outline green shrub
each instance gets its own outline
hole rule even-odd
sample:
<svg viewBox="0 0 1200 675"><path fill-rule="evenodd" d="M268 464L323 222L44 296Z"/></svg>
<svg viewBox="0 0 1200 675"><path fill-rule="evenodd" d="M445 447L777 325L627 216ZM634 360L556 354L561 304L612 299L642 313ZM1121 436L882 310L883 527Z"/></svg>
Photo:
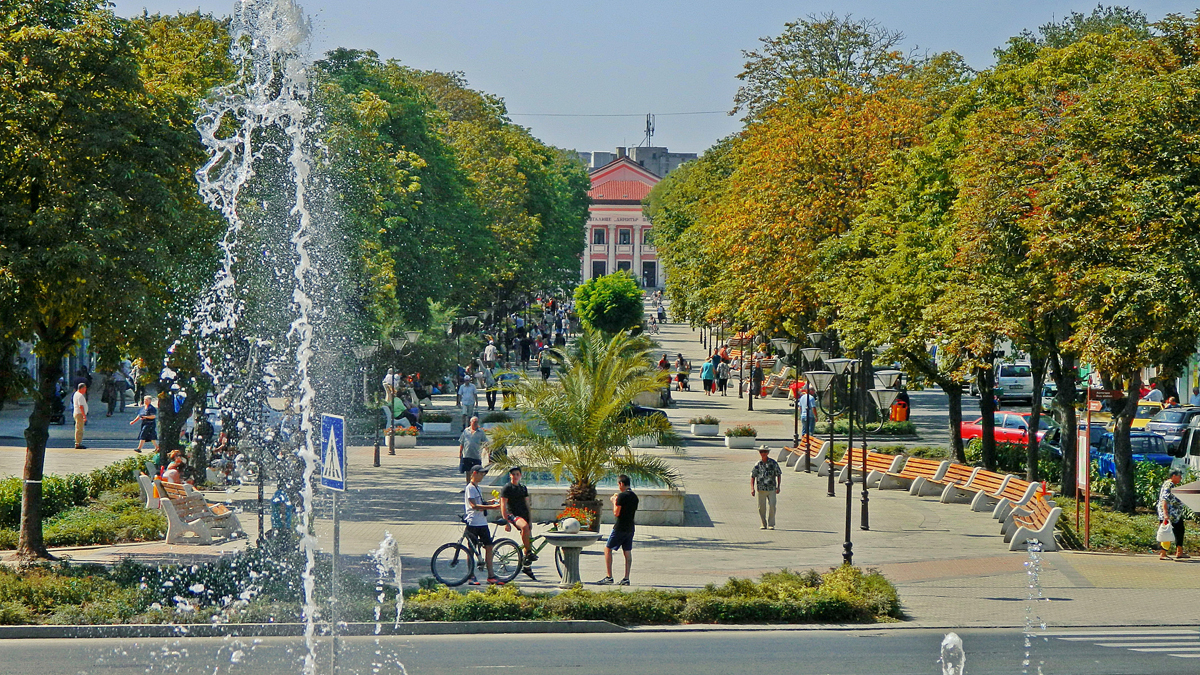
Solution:
<svg viewBox="0 0 1200 675"><path fill-rule="evenodd" d="M884 422L881 428L877 432L873 424L869 425L869 435L877 435L913 436L917 434L914 422L908 421L898 422L889 420ZM839 434L845 434L850 426L845 416L834 420L834 433ZM825 421L817 424L817 435L829 434L829 422ZM855 430L856 435L862 432L863 427L856 423Z"/></svg>
<svg viewBox="0 0 1200 675"><path fill-rule="evenodd" d="M422 412L420 420L423 423L449 423L453 421L453 417L451 414L442 412Z"/></svg>
<svg viewBox="0 0 1200 675"><path fill-rule="evenodd" d="M936 446L917 446L904 450L905 454L910 457L928 459L946 459L950 458L950 451L948 447Z"/></svg>
<svg viewBox="0 0 1200 675"><path fill-rule="evenodd" d="M85 474L69 474L65 476L45 475L43 481L42 516L48 518L73 507L83 505L103 492L133 480L134 472L143 467L143 457L132 456ZM0 481L0 528L15 528L19 526L22 480L18 477L8 477Z"/></svg>
<svg viewBox="0 0 1200 675"><path fill-rule="evenodd" d="M1142 553L1153 550L1159 550L1156 535L1159 523L1156 513L1146 512L1130 515L1113 511L1093 498L1091 505L1091 530L1090 545L1093 550ZM1064 510L1057 527L1066 531L1068 541L1076 540L1082 545L1084 532L1082 513L1079 531L1075 530L1075 500L1067 497L1055 497L1056 504ZM1200 552L1200 528L1190 522L1185 531L1185 549L1193 554Z"/></svg>
<svg viewBox="0 0 1200 675"><path fill-rule="evenodd" d="M128 483L120 488L103 493L97 501L87 506L73 507L60 512L43 523L43 535L45 543L52 547L92 545L154 540L161 539L166 533L166 518L158 511L144 508L135 483ZM0 530L0 550L15 549L18 541L18 530L6 528Z"/></svg>
<svg viewBox="0 0 1200 675"><path fill-rule="evenodd" d="M484 415L481 421L483 423L506 423L512 421L512 416L504 412L489 412Z"/></svg>
<svg viewBox="0 0 1200 675"><path fill-rule="evenodd" d="M996 442L996 456L997 470L1004 473L1013 473L1022 475L1026 472L1027 460L1027 448L1024 444L1007 442ZM974 437L964 448L967 464L974 466L982 466L982 440Z"/></svg>
<svg viewBox="0 0 1200 675"><path fill-rule="evenodd" d="M706 415L704 416L691 418L688 424L697 425L720 425L720 420L711 415Z"/></svg>
<svg viewBox="0 0 1200 675"><path fill-rule="evenodd" d="M728 437L757 437L758 433L754 427L749 425L738 425L726 429L724 435Z"/></svg>

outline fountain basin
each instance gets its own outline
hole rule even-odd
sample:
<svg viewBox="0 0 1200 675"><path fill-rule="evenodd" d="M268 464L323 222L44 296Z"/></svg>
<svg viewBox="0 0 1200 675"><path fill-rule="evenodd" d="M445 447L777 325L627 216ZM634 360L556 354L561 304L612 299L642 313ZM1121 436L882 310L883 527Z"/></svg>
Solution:
<svg viewBox="0 0 1200 675"><path fill-rule="evenodd" d="M562 550L564 562L560 588L570 588L581 581L579 570L579 558L582 548L598 542L597 534L593 532L567 533L550 532L543 535L548 543Z"/></svg>

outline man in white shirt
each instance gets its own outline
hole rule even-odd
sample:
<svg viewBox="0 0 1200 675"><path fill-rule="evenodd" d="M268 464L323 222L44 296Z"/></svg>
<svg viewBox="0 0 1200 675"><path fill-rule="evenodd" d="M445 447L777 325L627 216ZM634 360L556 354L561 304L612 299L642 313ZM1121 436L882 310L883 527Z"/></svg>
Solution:
<svg viewBox="0 0 1200 675"><path fill-rule="evenodd" d="M504 585L495 576L493 569L493 539L488 526L487 511L500 509L499 504L483 498L479 483L487 472L480 466L474 466L470 475L470 480L464 492L464 506L465 514L464 519L468 535L478 540L485 551L485 559L489 584ZM468 583L472 585L480 585L472 570Z"/></svg>
<svg viewBox="0 0 1200 675"><path fill-rule="evenodd" d="M1155 402L1162 402L1164 399L1163 391L1157 388L1157 383L1150 383L1150 391L1145 396L1143 400Z"/></svg>
<svg viewBox="0 0 1200 675"><path fill-rule="evenodd" d="M477 393L478 389L469 375L458 388L458 394L460 401L463 420L463 427L466 428L471 418L475 416L475 410L477 402Z"/></svg>
<svg viewBox="0 0 1200 675"><path fill-rule="evenodd" d="M799 410L799 416L801 421L800 432L802 435L809 436L815 434L816 420L816 412L817 402L815 396L813 396L811 388L806 387L796 401L796 404Z"/></svg>
<svg viewBox="0 0 1200 675"><path fill-rule="evenodd" d="M488 345L484 348L483 357L486 366L490 369L494 368L496 364L498 353L497 347L495 345L493 340L489 340Z"/></svg>
<svg viewBox="0 0 1200 675"><path fill-rule="evenodd" d="M79 383L72 399L72 407L75 426L75 431L74 440L76 449L87 449L82 443L84 430L88 414L87 387L86 383Z"/></svg>

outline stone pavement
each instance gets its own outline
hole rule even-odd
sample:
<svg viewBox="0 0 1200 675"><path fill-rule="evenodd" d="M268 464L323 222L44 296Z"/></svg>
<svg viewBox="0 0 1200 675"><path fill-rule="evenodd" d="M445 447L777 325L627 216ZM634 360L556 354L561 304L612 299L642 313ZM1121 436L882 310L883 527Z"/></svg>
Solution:
<svg viewBox="0 0 1200 675"><path fill-rule="evenodd" d="M707 397L701 392L673 392L679 405L667 412L687 440L686 456L668 459L682 474L689 494L685 526L638 527L632 577L636 587L692 588L781 569L826 569L841 563L845 508L844 487L839 485L837 498L826 497L826 479L786 470L780 496L776 531L760 531L755 504L749 493L749 470L758 459L755 451L726 449L719 439L690 438L685 426L689 417L712 413L726 425L748 423L760 428L760 439L777 448L792 436L786 400L755 401L756 410L748 413L735 391L728 397ZM1027 595L1026 553L1009 553L988 513L972 513L966 505L946 505L898 491L870 491L870 531L859 530L859 494L856 488L852 505L855 564L880 570L898 585L905 610L919 626L1023 626ZM341 530L341 550L351 565L366 567L366 554L390 531L401 544L407 585L429 575L428 558L439 544L459 538L462 484L454 441L447 437L382 456L382 467L371 467L373 446L350 447L348 484ZM1045 553L1042 586L1050 602L1037 605L1036 612L1051 625L1195 624L1200 618L1200 569L1183 562L1161 563L1152 555ZM76 561L112 562L125 554L157 560L194 560L241 544L206 549L153 543L71 550ZM657 337L666 352L697 360L703 357L696 335L688 327L669 323ZM54 450L49 460L82 469L94 460L99 465L126 453ZM252 535L255 531L253 488L240 488L222 497L243 508L243 525ZM587 582L604 576L601 544L585 549L580 566ZM315 505L321 547L328 549L331 531L328 495L320 494ZM555 581L553 564L547 555L534 567L542 582L520 581L523 588L552 589ZM0 448L0 474L19 469L20 448ZM620 575L620 555L613 561Z"/></svg>

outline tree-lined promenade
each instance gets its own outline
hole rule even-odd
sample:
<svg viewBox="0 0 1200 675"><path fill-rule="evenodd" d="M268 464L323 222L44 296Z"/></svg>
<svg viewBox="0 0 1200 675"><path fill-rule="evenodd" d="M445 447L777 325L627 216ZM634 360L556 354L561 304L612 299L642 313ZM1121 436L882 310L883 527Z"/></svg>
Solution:
<svg viewBox="0 0 1200 675"><path fill-rule="evenodd" d="M985 466L995 467L991 422L994 354L1005 339L1031 357L1035 382L1052 379L1064 414L1062 448L1075 447L1078 365L1086 362L1127 394L1116 412L1117 509L1133 512L1134 490L1129 435L1144 367L1155 366L1168 383L1196 350L1200 326L1200 215L1197 211L1200 101L1200 17L1169 16L1155 25L1127 8L1099 8L1015 37L996 51L996 66L972 72L954 52L907 57L895 49L901 38L872 22L829 16L795 22L748 57L737 102L745 127L654 187L646 207L668 275L668 290L677 318L800 338L815 329L836 336L841 350L901 363L912 376L948 392L955 454L964 458L959 428L962 386L973 381L981 391ZM1074 484L1074 452L1062 458L1062 484ZM1028 474L1037 479L1038 444L1030 433ZM1043 412L1034 395L1031 429Z"/></svg>

